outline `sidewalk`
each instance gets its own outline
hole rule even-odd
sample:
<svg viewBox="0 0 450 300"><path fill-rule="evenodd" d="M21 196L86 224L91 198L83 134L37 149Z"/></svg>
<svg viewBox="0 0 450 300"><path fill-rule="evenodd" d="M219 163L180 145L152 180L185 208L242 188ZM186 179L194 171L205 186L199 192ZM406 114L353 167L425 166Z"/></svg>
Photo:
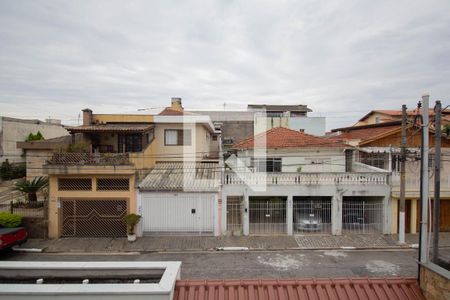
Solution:
<svg viewBox="0 0 450 300"><path fill-rule="evenodd" d="M153 252L202 251L216 251L223 247L245 247L249 250L288 250L343 249L394 249L409 248L413 244L417 243L418 235L407 235L407 245L398 245L395 235L373 235L352 235L332 236L328 235L264 236L229 236L211 237L189 236L171 236L143 237L132 243L127 242L126 238L67 238L55 240L49 240L31 239L19 248L37 248L50 253L72 252L79 253L98 253L137 252ZM450 247L450 233L441 240L441 246Z"/></svg>

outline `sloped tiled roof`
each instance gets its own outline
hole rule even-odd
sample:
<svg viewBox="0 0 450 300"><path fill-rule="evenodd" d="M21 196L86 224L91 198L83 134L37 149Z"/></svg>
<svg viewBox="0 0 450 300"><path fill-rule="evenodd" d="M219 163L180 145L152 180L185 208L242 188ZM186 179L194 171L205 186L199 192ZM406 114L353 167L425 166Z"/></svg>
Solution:
<svg viewBox="0 0 450 300"><path fill-rule="evenodd" d="M417 279L413 278L392 278L380 279L356 278L354 279L313 279L291 280L180 280L176 282L174 300L224 300L228 299L241 300L302 300L306 299L327 300L343 299L356 300L360 299L375 300L386 299L409 300L426 300L420 289Z"/></svg>
<svg viewBox="0 0 450 300"><path fill-rule="evenodd" d="M109 123L101 124L83 125L75 127L67 128L71 133L82 132L144 132L150 129L155 126L152 124L148 124L126 123L115 123L113 124Z"/></svg>
<svg viewBox="0 0 450 300"><path fill-rule="evenodd" d="M375 124L360 126L351 127L338 129L333 129L332 132L340 132L340 134L334 136L330 136L329 139L340 140L359 140L363 141L367 139L375 137L379 135L394 131L401 128L401 123L400 121L394 122Z"/></svg>
<svg viewBox="0 0 450 300"><path fill-rule="evenodd" d="M375 113L379 113L395 117L401 117L403 111L399 110L372 110L361 118L359 121L362 121L372 114ZM416 115L421 114L421 110L419 109L414 109L412 110L408 110L407 113L408 116L412 116ZM434 109L430 108L429 110L429 114L430 116L434 116L435 114ZM450 113L450 109L446 109L441 112L444 114L448 114Z"/></svg>
<svg viewBox="0 0 450 300"><path fill-rule="evenodd" d="M139 190L152 191L218 191L219 183L220 172L218 163L212 162L158 162L155 166L139 185Z"/></svg>
<svg viewBox="0 0 450 300"><path fill-rule="evenodd" d="M276 127L250 138L245 139L233 145L233 148L238 149L251 149L257 147L265 147L269 149L280 148L312 147L345 147L345 145L338 141L306 134L306 133L282 127Z"/></svg>
<svg viewBox="0 0 450 300"><path fill-rule="evenodd" d="M182 111L176 110L169 107L167 107L157 115L164 116L174 116L189 115L193 115L193 113Z"/></svg>

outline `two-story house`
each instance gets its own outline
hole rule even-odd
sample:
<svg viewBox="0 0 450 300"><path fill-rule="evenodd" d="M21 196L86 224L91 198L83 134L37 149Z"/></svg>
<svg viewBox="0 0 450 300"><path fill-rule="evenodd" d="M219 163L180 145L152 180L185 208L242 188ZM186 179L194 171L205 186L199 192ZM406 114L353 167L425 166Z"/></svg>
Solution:
<svg viewBox="0 0 450 300"><path fill-rule="evenodd" d="M400 154L401 132L401 121L389 121L364 125L333 129L329 135L330 139L339 140L353 146L359 151L356 158L359 162L374 166L392 172L392 192L390 202L390 233L397 233L398 229L400 188ZM416 233L419 228L420 169L420 154L421 136L420 127L409 124L407 128L406 194L405 223L405 232L410 233ZM442 231L450 231L450 163L442 158L441 163L441 201L440 224ZM433 162L434 158L434 132L431 128L429 135L430 147L430 165L429 174L430 182L434 180ZM443 158L450 153L450 140L444 134L441 141ZM430 198L434 196L434 185L430 184Z"/></svg>
<svg viewBox="0 0 450 300"><path fill-rule="evenodd" d="M226 168L222 191L222 231L234 234L298 234L324 233L338 235L342 233L361 233L378 232L387 233L390 227L388 215L388 207L390 195L389 172L354 161L355 152L353 147L341 142L314 136L282 127L277 127L265 132L239 142L234 145L235 154L225 161Z"/></svg>
<svg viewBox="0 0 450 300"><path fill-rule="evenodd" d="M83 110L83 125L69 128L74 140L67 148L52 155L43 166L44 171L49 177L49 236L53 238L62 237L106 236L124 236L126 229L122 219L128 213L139 213L142 209L142 203L138 201L138 184L157 166L163 162L189 161L194 163L217 156L219 151L212 149L211 142L217 133L208 118L184 114L180 98L173 98L171 106L158 115L126 114L95 114L89 109ZM148 222L144 216L142 223Z"/></svg>

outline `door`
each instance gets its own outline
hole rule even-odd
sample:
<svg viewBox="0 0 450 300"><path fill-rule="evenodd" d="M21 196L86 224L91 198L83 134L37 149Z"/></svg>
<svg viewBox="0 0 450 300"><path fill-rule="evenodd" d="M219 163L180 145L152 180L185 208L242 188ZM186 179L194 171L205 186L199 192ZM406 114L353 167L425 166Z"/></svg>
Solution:
<svg viewBox="0 0 450 300"><path fill-rule="evenodd" d="M151 234L178 233L212 234L214 230L214 211L215 195L202 193L144 193L141 194L141 202L143 229L144 233Z"/></svg>
<svg viewBox="0 0 450 300"><path fill-rule="evenodd" d="M228 197L227 200L227 209L226 213L227 221L227 230L230 234L234 235L238 235L242 234L242 228L243 230L242 221L242 197Z"/></svg>
<svg viewBox="0 0 450 300"><path fill-rule="evenodd" d="M60 231L62 237L120 237L126 235L126 227L123 221L123 217L128 213L127 200L119 199L60 199Z"/></svg>

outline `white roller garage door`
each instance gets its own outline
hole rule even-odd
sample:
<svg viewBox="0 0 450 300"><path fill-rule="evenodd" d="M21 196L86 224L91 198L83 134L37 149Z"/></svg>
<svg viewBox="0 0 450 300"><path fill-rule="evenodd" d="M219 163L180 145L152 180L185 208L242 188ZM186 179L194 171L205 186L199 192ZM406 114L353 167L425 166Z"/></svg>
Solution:
<svg viewBox="0 0 450 300"><path fill-rule="evenodd" d="M215 194L205 193L161 193L141 192L141 210L144 233L174 233L178 232L189 233L213 233L214 229L214 212Z"/></svg>

